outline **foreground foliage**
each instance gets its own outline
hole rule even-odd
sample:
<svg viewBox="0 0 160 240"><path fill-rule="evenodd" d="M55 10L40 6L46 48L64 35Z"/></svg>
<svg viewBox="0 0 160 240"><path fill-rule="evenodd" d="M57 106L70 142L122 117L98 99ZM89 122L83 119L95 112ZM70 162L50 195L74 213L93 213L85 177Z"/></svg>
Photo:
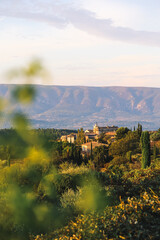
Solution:
<svg viewBox="0 0 160 240"><path fill-rule="evenodd" d="M160 229L160 224L159 220L160 216L160 200L157 195L152 192L148 193L146 192L141 195L139 199L135 198L128 198L126 204L122 199L118 206L114 207L110 207L105 210L102 214L93 214L81 215L77 217L75 221L71 221L68 226L64 228L54 232L47 236L38 236L34 239L48 240L55 239L119 239L159 239Z"/></svg>

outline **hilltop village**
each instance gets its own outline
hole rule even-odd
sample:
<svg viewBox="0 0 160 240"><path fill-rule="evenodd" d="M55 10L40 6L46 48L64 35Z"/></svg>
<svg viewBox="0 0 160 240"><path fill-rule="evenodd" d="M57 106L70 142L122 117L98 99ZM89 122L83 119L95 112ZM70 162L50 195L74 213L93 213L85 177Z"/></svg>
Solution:
<svg viewBox="0 0 160 240"><path fill-rule="evenodd" d="M76 143L78 140L80 134L83 139L84 137L84 142L83 140L81 145L82 149L82 153L89 153L91 152L91 148L93 149L96 147L105 146L103 145L107 146L110 144L108 143L114 142L116 134L116 132L118 129L118 127L116 126L111 126L101 127L96 123L93 128L94 129L88 129L84 131L82 127L79 131L78 129L78 133L72 133L68 135L64 135L61 137L61 141L63 142ZM100 138L106 138L107 145L106 143L99 142ZM91 144L92 142L92 146Z"/></svg>

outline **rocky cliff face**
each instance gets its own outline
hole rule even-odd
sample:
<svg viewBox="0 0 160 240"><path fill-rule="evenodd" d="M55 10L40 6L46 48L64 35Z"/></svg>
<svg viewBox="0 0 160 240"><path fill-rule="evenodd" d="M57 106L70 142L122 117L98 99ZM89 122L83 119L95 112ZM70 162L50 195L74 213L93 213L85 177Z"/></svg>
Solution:
<svg viewBox="0 0 160 240"><path fill-rule="evenodd" d="M33 104L28 108L23 109L33 121L34 126L39 127L69 128L80 128L78 127L91 128L97 121L99 125L115 124L121 126L125 126L132 127L139 122L147 129L156 129L160 127L160 88L118 87L100 87L60 86L47 86L35 85L37 92L36 98ZM15 85L0 85L0 96L9 99L11 90Z"/></svg>

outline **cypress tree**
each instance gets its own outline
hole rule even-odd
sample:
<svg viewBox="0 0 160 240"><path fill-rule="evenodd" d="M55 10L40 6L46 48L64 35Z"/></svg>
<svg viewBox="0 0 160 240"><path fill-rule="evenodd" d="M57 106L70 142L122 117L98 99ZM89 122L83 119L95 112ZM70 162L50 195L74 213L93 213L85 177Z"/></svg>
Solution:
<svg viewBox="0 0 160 240"><path fill-rule="evenodd" d="M8 166L10 167L10 160L11 158L9 146L6 147L7 158L8 162Z"/></svg>
<svg viewBox="0 0 160 240"><path fill-rule="evenodd" d="M93 154L92 145L92 141L91 143L91 152L90 157L92 161L93 159Z"/></svg>
<svg viewBox="0 0 160 240"><path fill-rule="evenodd" d="M150 158L150 139L149 132L147 131L143 131L145 132L142 132L141 136L141 140L142 156L142 161L141 165L143 169L144 169L150 166L151 161Z"/></svg>
<svg viewBox="0 0 160 240"><path fill-rule="evenodd" d="M9 153L7 158L8 162L8 166L10 167L10 160L11 158Z"/></svg>
<svg viewBox="0 0 160 240"><path fill-rule="evenodd" d="M157 145L154 145L153 150L153 159L156 160L157 156L158 150L156 146Z"/></svg>
<svg viewBox="0 0 160 240"><path fill-rule="evenodd" d="M74 160L74 147L72 143L71 148L71 159Z"/></svg>
<svg viewBox="0 0 160 240"><path fill-rule="evenodd" d="M141 137L142 131L142 125L138 123L138 127L137 130L139 137Z"/></svg>
<svg viewBox="0 0 160 240"><path fill-rule="evenodd" d="M78 159L77 163L79 166L82 162L81 149L82 151L81 147L78 147Z"/></svg>
<svg viewBox="0 0 160 240"><path fill-rule="evenodd" d="M130 163L132 162L132 151L128 151L126 155L126 156Z"/></svg>
<svg viewBox="0 0 160 240"><path fill-rule="evenodd" d="M59 145L59 155L62 156L62 142L60 142Z"/></svg>

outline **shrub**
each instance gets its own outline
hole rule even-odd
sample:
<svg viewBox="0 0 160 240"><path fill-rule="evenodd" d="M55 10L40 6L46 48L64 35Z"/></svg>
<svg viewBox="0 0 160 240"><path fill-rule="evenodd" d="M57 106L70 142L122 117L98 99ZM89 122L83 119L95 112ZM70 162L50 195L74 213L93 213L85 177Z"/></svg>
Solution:
<svg viewBox="0 0 160 240"><path fill-rule="evenodd" d="M79 192L77 191L73 191L73 189L68 189L67 191L63 193L61 198L60 200L63 208L75 208L75 206L78 196Z"/></svg>

